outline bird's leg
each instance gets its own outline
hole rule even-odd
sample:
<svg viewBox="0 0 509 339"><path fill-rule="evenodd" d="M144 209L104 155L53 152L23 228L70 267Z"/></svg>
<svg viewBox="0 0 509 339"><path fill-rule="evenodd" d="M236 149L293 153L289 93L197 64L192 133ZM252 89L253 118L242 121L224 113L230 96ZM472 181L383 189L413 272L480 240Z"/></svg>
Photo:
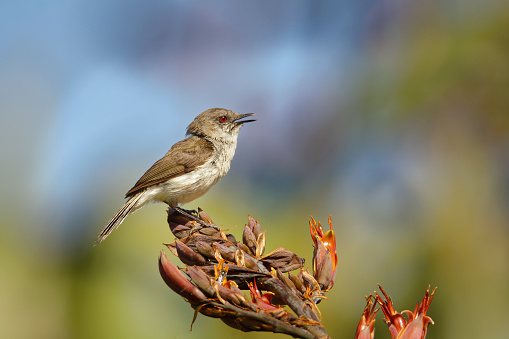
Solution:
<svg viewBox="0 0 509 339"><path fill-rule="evenodd" d="M189 210L178 207L176 207L175 210L181 214L187 216L185 217L189 217L189 215L196 216L198 216L198 214L197 210ZM184 214L185 213L187 214Z"/></svg>
<svg viewBox="0 0 509 339"><path fill-rule="evenodd" d="M193 233L201 228L206 227L211 227L216 229L220 229L218 226L213 223L208 223L202 220L196 215L193 214L198 214L197 211L193 210L189 210L183 209L179 207L174 207L173 209L178 213L200 224L200 225L195 231L191 230L192 234Z"/></svg>

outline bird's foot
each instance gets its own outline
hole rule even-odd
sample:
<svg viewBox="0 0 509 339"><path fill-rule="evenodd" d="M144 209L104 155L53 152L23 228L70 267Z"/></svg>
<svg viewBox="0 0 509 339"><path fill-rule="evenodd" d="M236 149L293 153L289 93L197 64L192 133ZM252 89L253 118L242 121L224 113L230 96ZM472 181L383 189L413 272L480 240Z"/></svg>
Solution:
<svg viewBox="0 0 509 339"><path fill-rule="evenodd" d="M220 231L220 227L216 225L212 222L207 222L203 220L199 217L199 213L195 210L189 210L183 209L179 207L175 207L174 210L178 213L185 217L198 223L200 225L198 225L194 227L190 230L191 234L205 227L209 227L214 228Z"/></svg>
<svg viewBox="0 0 509 339"><path fill-rule="evenodd" d="M175 210L182 215L187 216L185 217L195 216L193 217L198 217L199 214L197 210L193 209L193 210L184 209L179 207L176 207Z"/></svg>

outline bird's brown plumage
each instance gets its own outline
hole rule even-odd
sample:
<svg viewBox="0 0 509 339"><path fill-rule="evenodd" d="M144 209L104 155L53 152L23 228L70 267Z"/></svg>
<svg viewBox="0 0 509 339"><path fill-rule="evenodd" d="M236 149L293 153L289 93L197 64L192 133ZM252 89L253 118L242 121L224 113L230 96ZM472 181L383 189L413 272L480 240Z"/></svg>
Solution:
<svg viewBox="0 0 509 339"><path fill-rule="evenodd" d="M153 164L128 192L126 193L126 197L130 197L149 186L166 181L170 179L189 172L199 166L204 164L211 156L214 148L212 142L197 136L191 136L172 146L165 156ZM178 151L175 150L178 144Z"/></svg>

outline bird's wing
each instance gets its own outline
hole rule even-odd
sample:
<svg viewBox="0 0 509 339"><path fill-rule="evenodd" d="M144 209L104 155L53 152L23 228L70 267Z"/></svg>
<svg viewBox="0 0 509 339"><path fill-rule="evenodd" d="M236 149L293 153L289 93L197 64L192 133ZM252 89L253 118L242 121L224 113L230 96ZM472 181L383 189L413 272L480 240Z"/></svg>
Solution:
<svg viewBox="0 0 509 339"><path fill-rule="evenodd" d="M195 168L203 164L212 156L213 150L213 144L209 141L195 136L191 136L173 145L171 149L165 154L165 156L152 165L130 190L126 193L126 197L131 196L141 190L152 185L166 181L170 179L189 172Z"/></svg>

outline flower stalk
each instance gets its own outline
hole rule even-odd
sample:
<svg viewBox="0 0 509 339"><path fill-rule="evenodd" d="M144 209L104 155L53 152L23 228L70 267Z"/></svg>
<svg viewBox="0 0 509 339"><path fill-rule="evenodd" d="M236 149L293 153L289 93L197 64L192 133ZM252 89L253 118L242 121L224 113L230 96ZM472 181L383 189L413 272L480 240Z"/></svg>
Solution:
<svg viewBox="0 0 509 339"><path fill-rule="evenodd" d="M322 269L325 279L307 272L304 268L304 259L284 248L278 248L265 255L266 233L255 219L249 216L242 234L242 241L237 241L233 235L215 227L204 227L197 222L176 213L168 213L168 224L177 240L165 246L185 264L185 268L177 269L162 252L159 261L161 275L170 288L183 297L196 311L208 316L220 318L229 326L245 331L264 331L281 332L303 338L328 338L329 336L320 322L316 307L309 307L309 302L313 303L312 296L324 294L323 286L330 290L335 272L331 264L332 256L330 244L326 243L327 249L315 249L316 262ZM212 219L200 209L197 216L210 225L214 225ZM318 233L313 240L314 244L323 247L324 234ZM248 290L251 295L248 299L242 290ZM295 275L289 272L299 269L299 274ZM328 236L325 241L336 240ZM321 285L316 277L320 278ZM287 307L295 313L290 312Z"/></svg>
<svg viewBox="0 0 509 339"><path fill-rule="evenodd" d="M163 279L170 288L186 300L195 311L209 317L220 318L226 325L242 331L264 331L287 334L297 338L330 338L322 324L318 305L324 298L324 294L332 289L336 277L338 264L335 233L329 216L329 230L325 232L320 224L312 216L309 220L310 232L314 247L312 273L304 269L304 259L286 248L278 248L265 255L267 234L256 220L250 216L243 230L241 242L217 226L206 213L199 209L197 215L207 226L174 212L168 214L168 223L175 238L173 242L166 245L171 252L181 260L185 267L178 268L172 264L164 252L159 255L159 270ZM432 291L428 288L421 303L417 304L413 312L406 310L400 313L395 310L392 300L380 285L381 295L376 292L366 298L366 305L356 330L355 339L374 339L375 332L374 327L376 314L381 308L392 339L425 339L428 327L434 322L427 314L436 289Z"/></svg>

